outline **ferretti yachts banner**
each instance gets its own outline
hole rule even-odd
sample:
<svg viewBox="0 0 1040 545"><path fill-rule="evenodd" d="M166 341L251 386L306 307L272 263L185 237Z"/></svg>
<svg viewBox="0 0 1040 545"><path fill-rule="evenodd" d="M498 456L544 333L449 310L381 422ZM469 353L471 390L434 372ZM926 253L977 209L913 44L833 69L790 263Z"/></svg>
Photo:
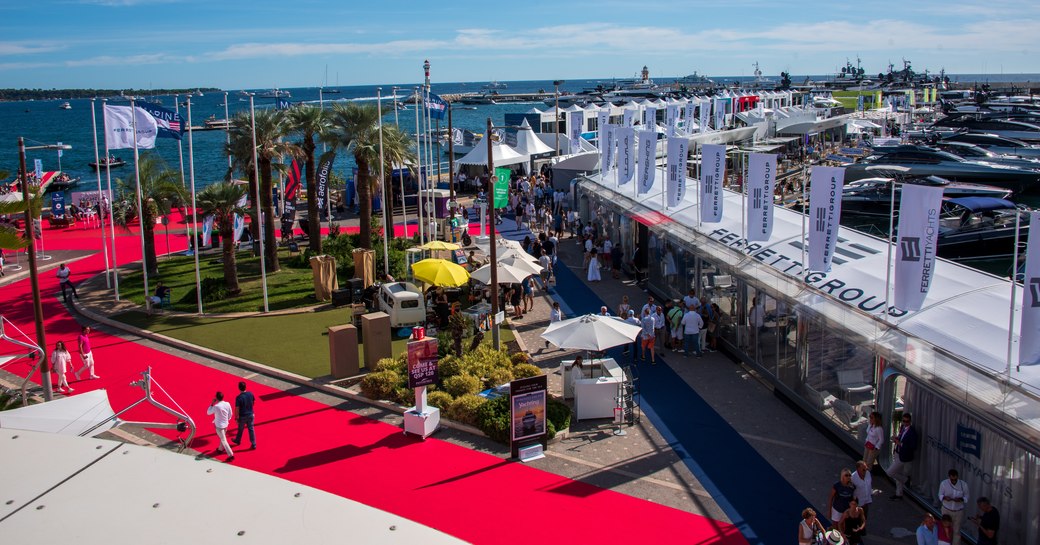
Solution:
<svg viewBox="0 0 1040 545"><path fill-rule="evenodd" d="M939 230L939 215L943 192L943 188L913 184L904 184L901 191L896 249L896 258L893 281L894 287L893 303L896 308L909 311L916 311L921 309L930 287L934 272Z"/></svg>
<svg viewBox="0 0 1040 545"><path fill-rule="evenodd" d="M633 127L636 110L630 109L625 109L623 112L623 127Z"/></svg>
<svg viewBox="0 0 1040 545"><path fill-rule="evenodd" d="M657 108L652 106L647 106L644 111L644 115L643 120L644 129L651 128L656 128L657 122Z"/></svg>
<svg viewBox="0 0 1040 545"><path fill-rule="evenodd" d="M597 112L597 126L598 136L597 140L598 146L601 156L601 165L605 165L606 149L608 145L606 132L609 116L609 110L604 109ZM601 166L602 170L606 170L606 166Z"/></svg>
<svg viewBox="0 0 1040 545"><path fill-rule="evenodd" d="M777 162L777 154L751 153L748 168L747 241L766 241L770 239L773 227L773 199Z"/></svg>
<svg viewBox="0 0 1040 545"><path fill-rule="evenodd" d="M711 223L717 223L721 221L723 213L723 201L722 186L726 165L726 149L725 145L705 144L701 146L701 221Z"/></svg>
<svg viewBox="0 0 1040 545"><path fill-rule="evenodd" d="M815 166L812 170L810 182L810 195L808 220L809 226L808 271L829 272L838 236L845 168Z"/></svg>
<svg viewBox="0 0 1040 545"><path fill-rule="evenodd" d="M143 149L154 149L158 126L155 118L142 108L135 107L133 113L130 106L114 106L106 104L103 107L106 145L107 149L131 149L135 147L134 136L134 122L136 118L136 125L137 147Z"/></svg>
<svg viewBox="0 0 1040 545"><path fill-rule="evenodd" d="M656 159L657 137L656 131L650 130L639 131L639 168L638 193L643 194L648 193L652 187L654 182L656 170Z"/></svg>
<svg viewBox="0 0 1040 545"><path fill-rule="evenodd" d="M617 129L618 155L618 186L628 184L633 178L635 170L636 136L634 127L622 127Z"/></svg>
<svg viewBox="0 0 1040 545"><path fill-rule="evenodd" d="M710 109L712 102L708 100L698 101L699 121L699 128L702 133L707 131L710 118Z"/></svg>
<svg viewBox="0 0 1040 545"><path fill-rule="evenodd" d="M676 126L678 122L679 110L679 106L676 104L666 106L665 119L668 137L674 137Z"/></svg>
<svg viewBox="0 0 1040 545"><path fill-rule="evenodd" d="M605 172L615 168L616 133L618 128L617 125L607 123L605 131L605 135L606 147L604 156L602 157L601 170Z"/></svg>
<svg viewBox="0 0 1040 545"><path fill-rule="evenodd" d="M1040 212L1031 212L1030 217L1025 272L1023 283L1025 289L1023 294L1019 357L1020 365L1040 365Z"/></svg>
<svg viewBox="0 0 1040 545"><path fill-rule="evenodd" d="M694 121L697 101L686 101L684 115L684 130L688 133L692 133L692 129L694 125Z"/></svg>
<svg viewBox="0 0 1040 545"><path fill-rule="evenodd" d="M670 137L667 142L667 181L666 185L667 197L667 206L672 207L678 206L686 194L686 180L688 139L684 137Z"/></svg>
<svg viewBox="0 0 1040 545"><path fill-rule="evenodd" d="M721 130L724 128L726 111L726 105L727 101L724 99L716 99L714 102L714 109L715 119L714 128L717 130Z"/></svg>
<svg viewBox="0 0 1040 545"><path fill-rule="evenodd" d="M584 120L584 112L580 111L569 112L567 122L567 127L569 138L570 148L569 153L573 154L578 152L581 148L580 143Z"/></svg>

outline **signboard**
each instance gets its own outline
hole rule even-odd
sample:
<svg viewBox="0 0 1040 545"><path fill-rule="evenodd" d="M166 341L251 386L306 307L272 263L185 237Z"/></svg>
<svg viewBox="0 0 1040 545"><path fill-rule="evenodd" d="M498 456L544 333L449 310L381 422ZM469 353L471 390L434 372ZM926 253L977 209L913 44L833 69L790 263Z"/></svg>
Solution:
<svg viewBox="0 0 1040 545"><path fill-rule="evenodd" d="M37 180L42 180L43 174L42 159L34 159L34 172Z"/></svg>
<svg viewBox="0 0 1040 545"><path fill-rule="evenodd" d="M52 216L64 216L66 212L65 207L65 197L64 193L59 191L59 192L50 193L52 202L51 207Z"/></svg>
<svg viewBox="0 0 1040 545"><path fill-rule="evenodd" d="M508 205L508 191L510 182L511 172L510 168L495 168L493 201L495 209L504 208Z"/></svg>
<svg viewBox="0 0 1040 545"><path fill-rule="evenodd" d="M436 384L438 377L438 342L436 337L429 337L420 340L409 342L407 346L407 356L408 382L409 388L416 388Z"/></svg>
<svg viewBox="0 0 1040 545"><path fill-rule="evenodd" d="M516 380L510 382L510 419L511 425L510 440L514 457L516 457L521 441L535 439L544 442L547 432L547 379L545 375Z"/></svg>

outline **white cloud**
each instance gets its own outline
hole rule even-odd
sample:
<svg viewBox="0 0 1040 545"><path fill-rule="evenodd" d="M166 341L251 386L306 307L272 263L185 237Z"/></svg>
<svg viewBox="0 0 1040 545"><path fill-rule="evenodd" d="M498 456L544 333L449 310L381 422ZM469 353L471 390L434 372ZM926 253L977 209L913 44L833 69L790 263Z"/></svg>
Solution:
<svg viewBox="0 0 1040 545"><path fill-rule="evenodd" d="M142 65L183 62L187 59L183 57L177 57L160 53L155 54L145 54L126 56L98 56L84 59L64 61L64 65L70 67L97 66L119 66Z"/></svg>
<svg viewBox="0 0 1040 545"><path fill-rule="evenodd" d="M9 42L0 42L0 56L29 55L51 52L63 49L64 47L57 44L41 43Z"/></svg>

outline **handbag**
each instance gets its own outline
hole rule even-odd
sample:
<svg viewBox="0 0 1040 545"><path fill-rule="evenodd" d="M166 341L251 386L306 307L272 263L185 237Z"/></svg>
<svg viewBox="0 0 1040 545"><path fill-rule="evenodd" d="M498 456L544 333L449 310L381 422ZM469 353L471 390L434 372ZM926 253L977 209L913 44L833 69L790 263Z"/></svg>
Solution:
<svg viewBox="0 0 1040 545"><path fill-rule="evenodd" d="M714 332L716 329L716 324L713 322L709 322L707 329L708 332Z"/></svg>
<svg viewBox="0 0 1040 545"><path fill-rule="evenodd" d="M868 441L865 444L866 448L869 450L876 450L876 448L874 444L872 442Z"/></svg>

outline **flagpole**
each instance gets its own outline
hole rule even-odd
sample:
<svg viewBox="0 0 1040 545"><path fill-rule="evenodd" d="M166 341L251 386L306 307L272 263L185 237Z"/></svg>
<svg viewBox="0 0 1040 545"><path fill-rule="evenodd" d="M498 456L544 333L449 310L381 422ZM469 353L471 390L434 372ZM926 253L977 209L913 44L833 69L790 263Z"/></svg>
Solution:
<svg viewBox="0 0 1040 545"><path fill-rule="evenodd" d="M190 95L187 99L188 140L189 154L189 173L191 188L192 221L196 231L198 228L198 223L196 197L196 190L193 155L193 136L191 106ZM189 238L190 243L195 246L194 259L198 314L203 316L203 308L201 284L199 256L201 249L198 244L198 238L196 235L193 240ZM189 231L189 237L191 237L191 231Z"/></svg>
<svg viewBox="0 0 1040 545"><path fill-rule="evenodd" d="M108 254L108 247L106 238L105 221L105 211L102 200L103 194L101 179L101 174L96 127L96 112L95 105L96 99L92 98L91 101L92 123L95 154L95 159L98 194L98 214L101 225L101 239L104 257L106 288L111 288L110 265Z"/></svg>
<svg viewBox="0 0 1040 545"><path fill-rule="evenodd" d="M747 184L746 159L746 156L743 152L739 154L741 166L740 172L741 180L740 188L741 196L741 235L745 248L747 245L746 218L746 201L749 195L744 191Z"/></svg>
<svg viewBox="0 0 1040 545"><path fill-rule="evenodd" d="M134 153L137 211L137 215L139 223L142 252L142 269L143 275L144 297L147 298L150 292L149 288L145 239L144 230L143 208L139 166L139 151L137 138L136 113L135 99L131 97L130 101L133 136L134 140Z"/></svg>
<svg viewBox="0 0 1040 545"><path fill-rule="evenodd" d="M699 159L696 166L697 180L696 202L698 222L698 226L702 225L701 194L703 190L704 183L702 177L703 160L704 160L701 144L699 142L695 144L695 149L700 148L698 155Z"/></svg>
<svg viewBox="0 0 1040 545"><path fill-rule="evenodd" d="M427 107L430 89L428 83L425 87L425 92L423 104L423 111L425 146L427 161L427 176L426 180L427 200L426 207L428 226L427 233L427 237L429 241L437 240L437 236L434 227L435 221L435 217L432 205L433 174L439 176L439 172L433 171L436 167L433 160L431 139L432 123L429 108Z"/></svg>
<svg viewBox="0 0 1040 545"><path fill-rule="evenodd" d="M806 251L807 247L806 232L806 223L809 210L806 194L806 190L808 179L808 170L803 164L803 177L801 190L802 194L802 215L801 251L801 277L804 282L806 276L806 272L808 268L806 262Z"/></svg>
<svg viewBox="0 0 1040 545"><path fill-rule="evenodd" d="M424 232L421 193L423 175L422 170L423 161L420 137L420 123L419 118L420 114L419 101L419 87L414 87L414 97L416 132L416 159L418 163L417 168L417 229L419 236L419 241L420 245L424 243Z"/></svg>
<svg viewBox="0 0 1040 545"><path fill-rule="evenodd" d="M110 152L108 144L108 134L107 119L103 114L103 120L105 139L106 172L108 199L108 216L110 221L111 230L110 228L112 252L112 277L116 302L120 300L118 262L116 248L116 240L114 220L113 197L111 182L111 177ZM107 103L107 99L103 99L103 113Z"/></svg>
<svg viewBox="0 0 1040 545"><path fill-rule="evenodd" d="M886 323L890 319L891 283L893 244L894 220L895 207L894 200L897 180L893 178L890 190L890 203L889 226L887 238L886 276L885 291L885 305L883 310Z"/></svg>
<svg viewBox="0 0 1040 545"><path fill-rule="evenodd" d="M259 243L261 272L262 278L263 306L265 313L269 312L268 292L267 285L264 223L262 218L263 212L261 208L260 191L260 182L256 141L254 93L250 93L250 111L252 131L254 176L256 180L256 204L258 228L257 228Z"/></svg>
<svg viewBox="0 0 1040 545"><path fill-rule="evenodd" d="M1020 228L1021 212L1016 210L1015 234L1014 243L1014 257L1012 266L1011 285L1011 293L1009 309L1009 322L1008 333L1006 378L1010 381L1011 375L1011 367L1014 319L1016 305L1017 293L1018 261L1020 237Z"/></svg>
<svg viewBox="0 0 1040 545"><path fill-rule="evenodd" d="M178 149L180 168L180 175L182 183L182 187L186 186L184 171L183 151L182 140L178 137ZM174 93L175 116L179 117L179 95Z"/></svg>
<svg viewBox="0 0 1040 545"><path fill-rule="evenodd" d="M230 122L228 100L228 92L224 92L225 124L226 143L228 148L228 157L229 181L233 179L231 168L232 170L232 156L230 146ZM197 230L197 223L196 228Z"/></svg>
<svg viewBox="0 0 1040 545"><path fill-rule="evenodd" d="M377 110L379 122L378 127L379 156L380 166L380 185L383 189L382 193L384 202L382 202L384 231L383 236L384 262L384 279L389 276L389 258L388 239L392 226L389 225L389 210L391 210L392 202L387 203L385 187L386 182L385 173L384 153L383 142L383 122L381 106L381 87L377 87Z"/></svg>

